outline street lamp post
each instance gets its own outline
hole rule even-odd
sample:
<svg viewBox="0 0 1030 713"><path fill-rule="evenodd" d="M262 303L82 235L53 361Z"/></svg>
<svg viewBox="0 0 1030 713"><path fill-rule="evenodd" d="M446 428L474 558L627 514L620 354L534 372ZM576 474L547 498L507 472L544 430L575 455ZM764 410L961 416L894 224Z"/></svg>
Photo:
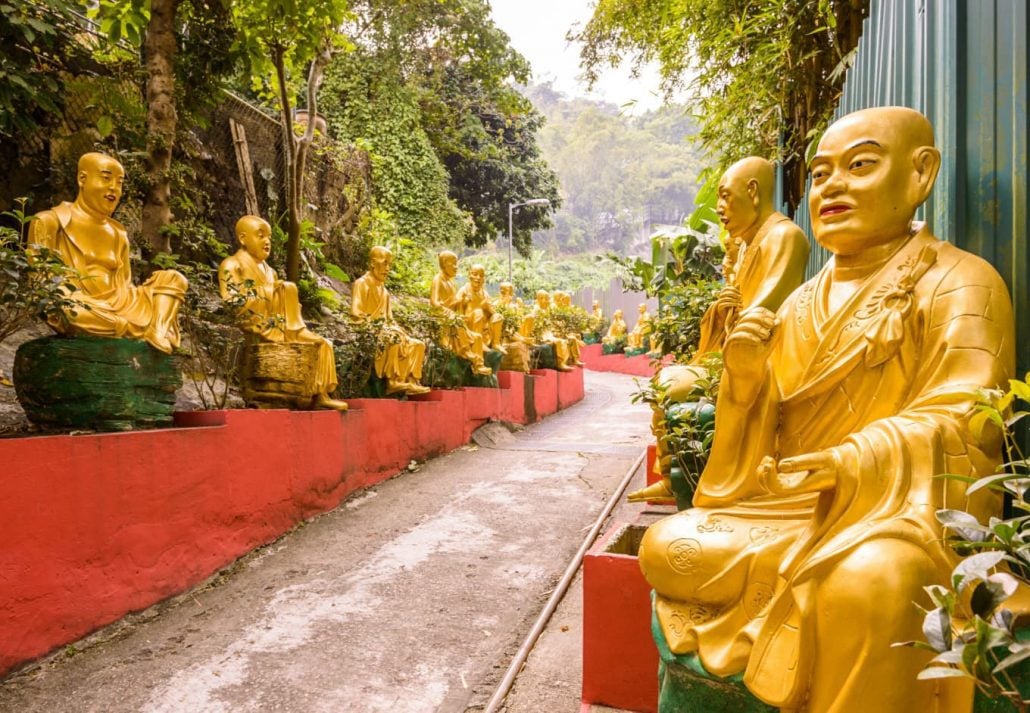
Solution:
<svg viewBox="0 0 1030 713"><path fill-rule="evenodd" d="M512 259L513 241L513 226L512 221L514 209L525 206L537 206L550 205L549 199L543 198L537 198L519 203L509 204L508 209L508 231L509 245L508 252L509 274L509 283L513 278Z"/></svg>

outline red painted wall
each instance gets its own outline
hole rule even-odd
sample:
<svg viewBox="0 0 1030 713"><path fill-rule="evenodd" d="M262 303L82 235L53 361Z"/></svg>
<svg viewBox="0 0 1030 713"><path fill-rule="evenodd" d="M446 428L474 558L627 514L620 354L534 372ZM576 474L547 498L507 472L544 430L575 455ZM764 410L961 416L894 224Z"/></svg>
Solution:
<svg viewBox="0 0 1030 713"><path fill-rule="evenodd" d="M643 355L628 357L623 354L603 355L601 343L592 345L587 345L581 349L581 358L585 364L585 368L597 371L612 372L645 377L650 377L656 372L649 356ZM671 363L671 356L664 357L664 363Z"/></svg>
<svg viewBox="0 0 1030 713"><path fill-rule="evenodd" d="M653 713L657 710L658 692L658 653L650 633L651 615L650 589L639 568L638 558L632 555L611 553L604 551L622 528L616 523L604 538L595 543L584 558L583 573L583 674L582 699L584 703L599 704L644 713Z"/></svg>
<svg viewBox="0 0 1030 713"><path fill-rule="evenodd" d="M411 460L424 460L468 443L472 431L491 418L526 423L524 374L501 372L503 388L435 391L411 401L354 399L348 413L250 410L177 414L177 428L125 433L0 439L0 462L4 463L0 523L0 674L126 615L188 589L247 552L280 536L299 522L337 506L351 492L380 482L404 469Z"/></svg>

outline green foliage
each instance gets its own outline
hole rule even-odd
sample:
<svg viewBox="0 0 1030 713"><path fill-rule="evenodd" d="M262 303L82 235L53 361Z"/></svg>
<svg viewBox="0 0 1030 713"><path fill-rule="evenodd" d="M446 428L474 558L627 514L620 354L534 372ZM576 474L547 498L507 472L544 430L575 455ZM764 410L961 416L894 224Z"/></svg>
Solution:
<svg viewBox="0 0 1030 713"><path fill-rule="evenodd" d="M334 340L334 352L339 385L333 395L337 398L352 398L362 396L374 372L375 357L388 343L390 332L385 329L385 321L381 319L352 321Z"/></svg>
<svg viewBox="0 0 1030 713"><path fill-rule="evenodd" d="M721 285L718 281L704 277L697 277L672 286L663 293L661 309L658 315L652 319L651 330L661 345L663 354L671 354L675 356L676 361L686 363L693 357L700 341L701 322L706 310L715 300Z"/></svg>
<svg viewBox="0 0 1030 713"><path fill-rule="evenodd" d="M1018 423L1030 415L1030 373L1021 381L1011 379L1009 390L984 392L968 427L977 439L982 438L985 429L1001 430L1011 460L1000 467L997 474L977 479L966 476L941 476L967 483L967 495L984 488L998 491L1011 499L1013 515L1007 518L992 517L985 525L967 512L947 509L937 511L937 519L949 534L948 541L959 554L969 555L955 567L948 586L935 585L925 588L935 608L926 611L923 627L925 641L906 642L895 645L913 646L934 652L935 656L918 678L969 677L986 696L1005 699L1018 711L1030 711L1030 700L1023 697L1012 677L1013 667L1030 659L1030 642L1017 638L1015 616L1004 604L1020 586L1030 585L1030 506L1025 498L1030 487L1030 460L1022 454L1016 434Z"/></svg>
<svg viewBox="0 0 1030 713"><path fill-rule="evenodd" d="M599 261L593 254L567 255L552 255L537 249L527 258L517 257L513 259L513 283L520 295L531 297L539 290L560 290L574 293L586 287L605 289L619 273L613 265ZM506 251L476 254L463 259L468 262L480 263L484 266L487 284L496 284L508 280L508 260Z"/></svg>
<svg viewBox="0 0 1030 713"><path fill-rule="evenodd" d="M87 51L74 39L79 29L72 14L75 3L62 0L0 0L0 126L0 135L7 137L30 132L44 122L47 115L60 114L64 103L61 73L70 67L87 61Z"/></svg>
<svg viewBox="0 0 1030 713"><path fill-rule="evenodd" d="M571 253L588 250L611 250L620 255L634 254L642 224L679 224L697 189L697 181L702 165L698 151L685 140L697 130L685 107L670 106L635 117L622 113L613 105L578 98L570 100L546 84L527 87L526 94L547 117L539 137L542 154L560 177L564 201L561 210L554 216L554 230L535 236L538 243L552 249Z"/></svg>
<svg viewBox="0 0 1030 713"><path fill-rule="evenodd" d="M354 142L369 152L372 164L372 181L375 206L380 212L377 221L379 231L395 226L397 236L429 246L461 245L472 232L471 220L448 196L449 185L447 173L437 157L421 123L421 114L412 92L396 76L392 76L377 64L374 55L360 50L335 58L326 71L321 104L333 136L342 141Z"/></svg>
<svg viewBox="0 0 1030 713"><path fill-rule="evenodd" d="M581 61L588 79L595 82L602 70L630 55L637 66L656 61L667 92L686 87L697 108L701 123L700 142L724 167L745 155L760 155L785 161L789 175L785 193L790 207L796 206L803 191L805 147L829 120L843 83L844 69L852 60L868 2L848 0L776 0L760 3L742 3L735 0L599 0L588 24L571 38L582 42Z"/></svg>
<svg viewBox="0 0 1030 713"><path fill-rule="evenodd" d="M556 306L551 307L548 314L549 320L556 334L560 336L581 335L589 330L591 319L590 315L583 308L574 305L568 307Z"/></svg>
<svg viewBox="0 0 1030 713"><path fill-rule="evenodd" d="M66 310L89 309L76 300L66 285L67 280L78 274L64 264L59 255L38 247L29 248L25 239L27 226L31 219L24 213L25 199L19 199L17 209L0 214L0 218L14 222L19 228L0 227L0 342L26 326L38 317L45 319L51 317L61 318Z"/></svg>

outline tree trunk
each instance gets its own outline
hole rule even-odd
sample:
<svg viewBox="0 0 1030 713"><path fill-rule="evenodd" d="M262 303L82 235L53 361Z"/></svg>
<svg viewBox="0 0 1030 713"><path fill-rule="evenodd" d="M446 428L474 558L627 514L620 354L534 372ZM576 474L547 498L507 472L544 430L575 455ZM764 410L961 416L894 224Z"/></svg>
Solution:
<svg viewBox="0 0 1030 713"><path fill-rule="evenodd" d="M147 119L147 189L144 199L142 217L142 233L151 248L156 252L171 252L170 237L162 232L162 228L172 222L169 173L177 125L177 116L174 99L174 74L173 65L176 51L175 16L180 0L152 0L150 20L145 34L143 47L147 77L146 84Z"/></svg>
<svg viewBox="0 0 1030 713"><path fill-rule="evenodd" d="M332 55L331 49L326 47L317 54L308 70L307 97L308 122L303 135L297 138L294 128L293 113L287 87L284 58L281 52L273 52L273 61L276 67L281 109L281 122L284 135L284 168L287 193L287 246L286 265L287 281L297 282L300 277L300 239L304 202L304 185L307 151L314 138L315 117L317 113L317 95L325 67Z"/></svg>

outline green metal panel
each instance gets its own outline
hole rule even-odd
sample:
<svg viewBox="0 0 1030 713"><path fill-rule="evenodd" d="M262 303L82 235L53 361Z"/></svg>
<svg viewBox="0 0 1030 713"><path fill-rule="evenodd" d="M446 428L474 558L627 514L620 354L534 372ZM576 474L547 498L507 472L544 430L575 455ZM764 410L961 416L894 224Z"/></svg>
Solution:
<svg viewBox="0 0 1030 713"><path fill-rule="evenodd" d="M936 235L989 260L1008 282L1016 310L1019 373L1030 371L1030 255L1027 242L1027 195L1028 125L1027 121L1028 17L1025 0L871 0L854 67L849 70L836 115L841 116L859 109L887 105L909 106L926 114L932 120L944 161L934 193L920 212ZM829 258L825 250L816 247L809 258L809 275L814 274ZM806 200L794 218L810 234Z"/></svg>

